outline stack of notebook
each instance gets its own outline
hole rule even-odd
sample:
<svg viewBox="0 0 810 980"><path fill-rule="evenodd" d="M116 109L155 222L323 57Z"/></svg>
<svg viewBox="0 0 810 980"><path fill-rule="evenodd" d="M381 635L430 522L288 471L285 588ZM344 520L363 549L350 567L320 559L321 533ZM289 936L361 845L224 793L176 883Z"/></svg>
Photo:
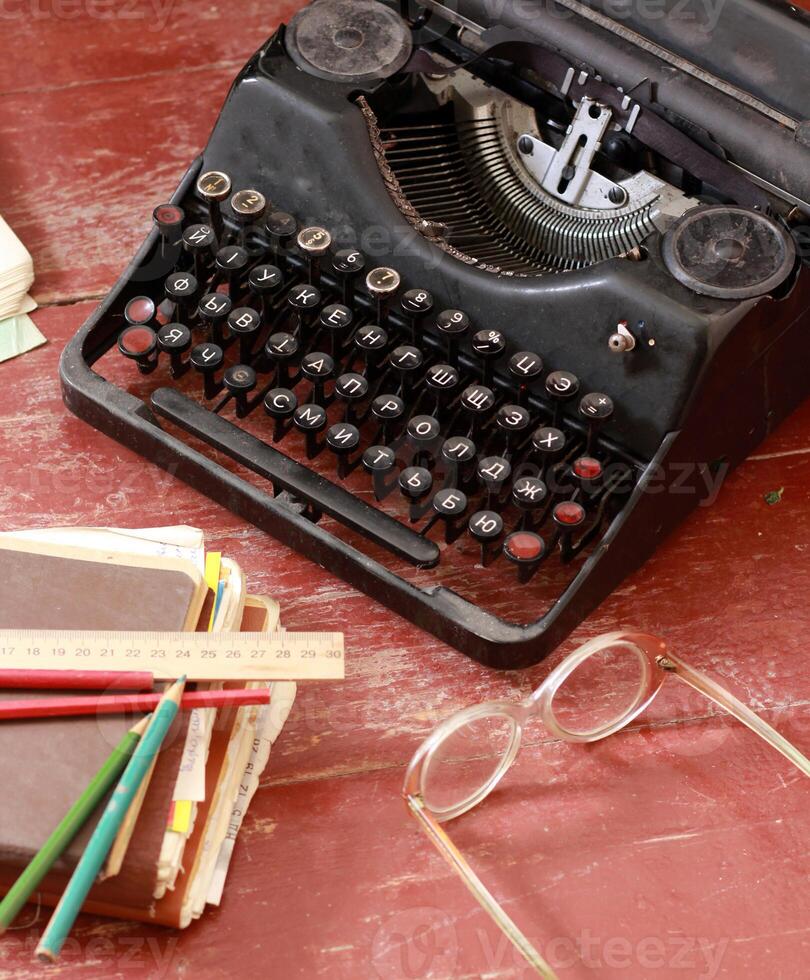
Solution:
<svg viewBox="0 0 810 980"><path fill-rule="evenodd" d="M0 362L23 353L46 341L28 315L37 306L28 293L34 278L33 263L30 254L5 221L0 216Z"/></svg>
<svg viewBox="0 0 810 980"><path fill-rule="evenodd" d="M139 806L126 821L84 908L95 913L185 927L210 904L219 905L240 826L295 697L295 683L270 681L271 703L228 710L208 708L179 713L158 757ZM202 532L189 526L138 530L70 528L0 534L0 556L5 563L0 601L1 628L128 630L269 631L279 627L279 607L273 599L247 594L243 572L234 560L206 550ZM0 893L6 890L48 837L56 821L67 811L132 722L132 717L111 716L3 722L0 728L0 784L4 791L0 809ZM93 830L94 819L77 837L43 883L37 898L45 904L55 905Z"/></svg>

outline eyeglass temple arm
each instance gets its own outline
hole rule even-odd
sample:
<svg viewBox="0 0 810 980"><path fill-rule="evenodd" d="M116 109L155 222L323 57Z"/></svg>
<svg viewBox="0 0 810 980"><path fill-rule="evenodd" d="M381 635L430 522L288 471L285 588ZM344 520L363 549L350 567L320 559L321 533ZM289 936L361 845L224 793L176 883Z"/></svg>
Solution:
<svg viewBox="0 0 810 980"><path fill-rule="evenodd" d="M409 808L430 840L452 868L458 873L471 893L539 975L549 980L558 980L557 974L551 968L483 884L466 860L440 825L426 809L420 797L408 793L405 798Z"/></svg>
<svg viewBox="0 0 810 980"><path fill-rule="evenodd" d="M720 685L668 652L657 660L663 669L676 674L683 681L723 708L758 735L789 760L806 775L810 777L810 761L791 743L759 716Z"/></svg>

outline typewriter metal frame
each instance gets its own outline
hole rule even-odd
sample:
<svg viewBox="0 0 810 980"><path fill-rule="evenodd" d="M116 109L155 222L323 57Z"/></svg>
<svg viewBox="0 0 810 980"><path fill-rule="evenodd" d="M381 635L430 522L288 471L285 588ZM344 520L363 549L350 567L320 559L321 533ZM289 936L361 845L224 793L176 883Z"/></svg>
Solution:
<svg viewBox="0 0 810 980"><path fill-rule="evenodd" d="M93 364L115 345L125 303L144 289L134 275L158 248L158 234L153 230L119 281L63 352L60 371L65 403L74 413L341 578L483 664L499 668L520 668L539 662L630 573L650 556L662 538L701 501L706 466L714 473L737 464L809 394L805 366L810 356L810 331L806 326L810 302L810 274L802 269L787 296L779 299L779 327L770 323L774 300L767 296L735 305L710 366L695 382L682 423L664 434L621 513L614 519L563 594L545 615L525 625L511 625L444 587L418 588L307 518L283 493L274 497L184 443L161 427L159 411L107 381L93 370ZM268 453L279 454L246 432L241 434L235 459L259 475L267 475ZM188 171L172 200L179 204L192 188L203 161L200 156ZM194 435L217 442L215 427L231 424L213 415ZM668 480L665 493L659 483L662 472L677 475L677 481ZM587 309L588 298L571 297L572 304Z"/></svg>

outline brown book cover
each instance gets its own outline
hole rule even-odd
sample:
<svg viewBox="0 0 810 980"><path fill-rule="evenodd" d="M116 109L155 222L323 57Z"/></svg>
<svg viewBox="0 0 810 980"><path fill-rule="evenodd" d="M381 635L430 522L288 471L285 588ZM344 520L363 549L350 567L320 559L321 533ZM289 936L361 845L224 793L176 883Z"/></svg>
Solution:
<svg viewBox="0 0 810 980"><path fill-rule="evenodd" d="M88 560L82 549L8 545L1 543L5 585L0 593L0 628L180 630L197 621L203 596L201 580L193 566L161 567L159 562L127 556L101 556L101 560ZM94 718L56 719L4 722L0 729L0 784L5 792L0 807L0 885L8 887L41 846L133 722L123 715ZM90 901L149 907L155 886L158 860L184 745L188 717L181 713L170 731L156 765L149 791L119 875L92 889ZM44 893L60 894L95 825L97 817L82 830L42 885Z"/></svg>

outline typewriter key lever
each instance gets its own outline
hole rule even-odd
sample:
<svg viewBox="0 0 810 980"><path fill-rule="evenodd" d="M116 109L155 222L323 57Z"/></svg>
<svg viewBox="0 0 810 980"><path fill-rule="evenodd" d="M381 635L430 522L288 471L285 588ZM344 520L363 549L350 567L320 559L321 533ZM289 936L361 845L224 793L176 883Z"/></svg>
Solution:
<svg viewBox="0 0 810 980"><path fill-rule="evenodd" d="M231 181L228 175L219 171L209 171L204 173L198 178L196 186L197 195L205 202L208 212L209 224L218 242L224 239L224 226L220 203L230 195L232 187Z"/></svg>
<svg viewBox="0 0 810 980"><path fill-rule="evenodd" d="M330 233L324 228L313 226L301 230L297 237L297 244L307 262L307 280L315 286L320 286L320 276L321 258L330 248L332 241Z"/></svg>
<svg viewBox="0 0 810 980"><path fill-rule="evenodd" d="M396 293L400 286L401 280L399 273L394 269L386 267L378 267L370 271L366 278L366 287L371 297L376 303L376 323L383 327L387 327L389 302L392 296Z"/></svg>

